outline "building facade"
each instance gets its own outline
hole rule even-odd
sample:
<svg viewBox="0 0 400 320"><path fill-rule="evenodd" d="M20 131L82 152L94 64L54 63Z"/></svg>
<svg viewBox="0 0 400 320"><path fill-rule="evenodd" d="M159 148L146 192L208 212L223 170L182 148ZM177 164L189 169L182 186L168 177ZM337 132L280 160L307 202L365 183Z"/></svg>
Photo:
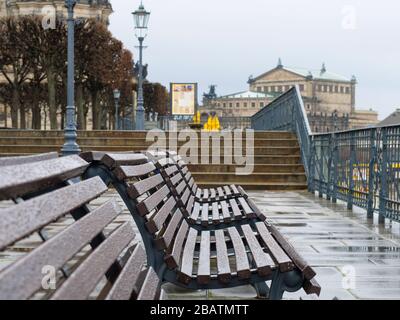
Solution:
<svg viewBox="0 0 400 320"><path fill-rule="evenodd" d="M305 107L310 119L310 123L314 132L326 132L331 131L365 127L378 124L378 113L372 110L356 110L356 89L357 81L354 75L350 78L328 71L324 63L320 70L312 70L297 68L287 67L283 65L280 59L275 69L266 72L255 78L250 78L248 82L251 91L270 94L281 94L287 91L294 86L298 84L304 103Z"/></svg>
<svg viewBox="0 0 400 320"><path fill-rule="evenodd" d="M35 1L25 0L0 0L0 17L10 16L31 15L41 15L46 14L46 7L50 6L55 9L57 15L61 15L66 16L67 13L64 0ZM109 25L109 17L113 11L110 2L107 0L78 0L74 10L76 18L92 18Z"/></svg>

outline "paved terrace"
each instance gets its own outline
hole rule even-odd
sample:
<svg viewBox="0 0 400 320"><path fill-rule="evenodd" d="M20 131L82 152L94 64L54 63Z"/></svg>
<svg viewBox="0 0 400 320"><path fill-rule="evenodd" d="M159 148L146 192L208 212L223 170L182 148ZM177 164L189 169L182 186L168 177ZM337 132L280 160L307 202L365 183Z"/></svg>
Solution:
<svg viewBox="0 0 400 320"><path fill-rule="evenodd" d="M356 209L349 212L344 204L334 204L305 192L249 192L260 209L268 213L270 218L281 231L292 243L317 272L317 279L322 287L321 299L400 299L400 231L399 224L395 223L381 226L366 219L366 213L362 210ZM200 291L196 292L183 290L171 285L165 287L169 299L255 299L255 290L251 286L229 289ZM32 238L6 253L0 256L0 270L19 257L24 252L29 251L40 243L40 238ZM92 202L93 207L106 201L111 197L119 197L114 191L108 193ZM286 294L283 299L307 299L303 291L293 294ZM54 224L52 228L64 228L68 223L68 218ZM121 222L132 219L126 208L124 214L120 216ZM10 205L3 202L0 207ZM349 277L345 277L346 272L350 272ZM120 204L125 207L121 199Z"/></svg>

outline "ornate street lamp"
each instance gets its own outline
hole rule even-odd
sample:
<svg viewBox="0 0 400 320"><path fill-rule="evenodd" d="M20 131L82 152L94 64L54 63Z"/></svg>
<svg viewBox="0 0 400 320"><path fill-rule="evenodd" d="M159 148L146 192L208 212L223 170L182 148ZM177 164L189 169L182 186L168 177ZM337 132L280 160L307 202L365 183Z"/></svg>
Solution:
<svg viewBox="0 0 400 320"><path fill-rule="evenodd" d="M115 115L115 130L119 130L119 107L120 91L117 89L116 88L113 92L115 104L115 110L116 108Z"/></svg>
<svg viewBox="0 0 400 320"><path fill-rule="evenodd" d="M68 24L68 58L67 81L67 96L66 119L65 132L64 136L65 138L65 142L62 148L62 153L64 156L76 154L79 154L81 150L80 149L76 141L77 139L77 132L75 114L75 110L74 73L74 26L75 22L74 17L74 8L76 4L76 0L65 0L65 5L68 12L68 16L67 20Z"/></svg>
<svg viewBox="0 0 400 320"><path fill-rule="evenodd" d="M136 36L139 41L139 64L138 87L138 97L137 101L136 122L136 131L144 131L144 111L143 84L143 63L142 58L143 46L143 42L147 35L149 17L151 13L146 11L142 2L139 7L136 11L132 13L134 18Z"/></svg>

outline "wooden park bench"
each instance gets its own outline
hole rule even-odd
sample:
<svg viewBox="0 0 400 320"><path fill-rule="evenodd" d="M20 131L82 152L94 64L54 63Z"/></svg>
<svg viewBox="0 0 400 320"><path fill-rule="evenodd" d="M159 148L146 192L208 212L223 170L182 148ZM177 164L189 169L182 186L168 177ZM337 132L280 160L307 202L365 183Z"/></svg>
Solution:
<svg viewBox="0 0 400 320"><path fill-rule="evenodd" d="M162 281L171 283L187 289L217 289L241 286L249 284L254 286L260 297L268 297L272 299L281 299L284 292L294 292L303 288L307 294L319 294L321 289L315 279L315 272L300 256L291 245L257 208L253 218L241 224L234 220L220 228L211 228L211 225L197 227L190 223L190 217L186 216L178 198L182 193L176 193L170 182L174 177L167 177L160 168L145 155L138 153L100 154L86 153L81 157L93 160L84 175L85 180L100 176L107 185L113 185L131 213L141 234L148 258L148 263L156 272ZM193 198L188 190L180 197ZM171 165L164 170L172 171L178 168ZM266 281L272 281L268 287Z"/></svg>
<svg viewBox="0 0 400 320"><path fill-rule="evenodd" d="M66 299L70 300L93 299L123 300L128 299L161 299L160 279L152 267L147 264L146 253L140 244L135 243L135 233L131 221L125 222L117 220L121 210L114 198L101 205L94 207L89 203L109 190L99 176L82 181L80 177L86 170L89 164L77 155L57 159L56 153L38 156L4 159L0 161L4 165L0 167L0 259L0 300L18 299Z"/></svg>

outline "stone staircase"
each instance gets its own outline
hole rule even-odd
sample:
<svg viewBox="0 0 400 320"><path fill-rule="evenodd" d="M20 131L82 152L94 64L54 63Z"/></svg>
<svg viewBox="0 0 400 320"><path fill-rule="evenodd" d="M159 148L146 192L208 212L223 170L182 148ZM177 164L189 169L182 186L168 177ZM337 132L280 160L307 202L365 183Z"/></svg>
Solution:
<svg viewBox="0 0 400 320"><path fill-rule="evenodd" d="M248 190L303 190L307 188L306 176L301 161L299 145L295 135L288 132L255 132L254 149L249 152L254 154L254 169L251 175L236 175L237 166L224 164L224 156L220 157L220 164L212 164L212 159L210 155L209 164L190 165L190 169L200 185L211 187L223 184L236 184L241 185ZM7 156L24 155L56 151L60 152L61 147L64 143L62 131L32 131L2 130L0 134L0 156ZM147 149L153 142L145 142L146 132L134 132L86 131L78 132L78 142L83 152L93 150L114 152L131 151L139 151ZM225 144L221 142L221 151ZM180 146L187 142L179 142ZM242 141L243 147L246 141ZM243 150L243 155L247 154ZM210 154L212 149L210 145Z"/></svg>

